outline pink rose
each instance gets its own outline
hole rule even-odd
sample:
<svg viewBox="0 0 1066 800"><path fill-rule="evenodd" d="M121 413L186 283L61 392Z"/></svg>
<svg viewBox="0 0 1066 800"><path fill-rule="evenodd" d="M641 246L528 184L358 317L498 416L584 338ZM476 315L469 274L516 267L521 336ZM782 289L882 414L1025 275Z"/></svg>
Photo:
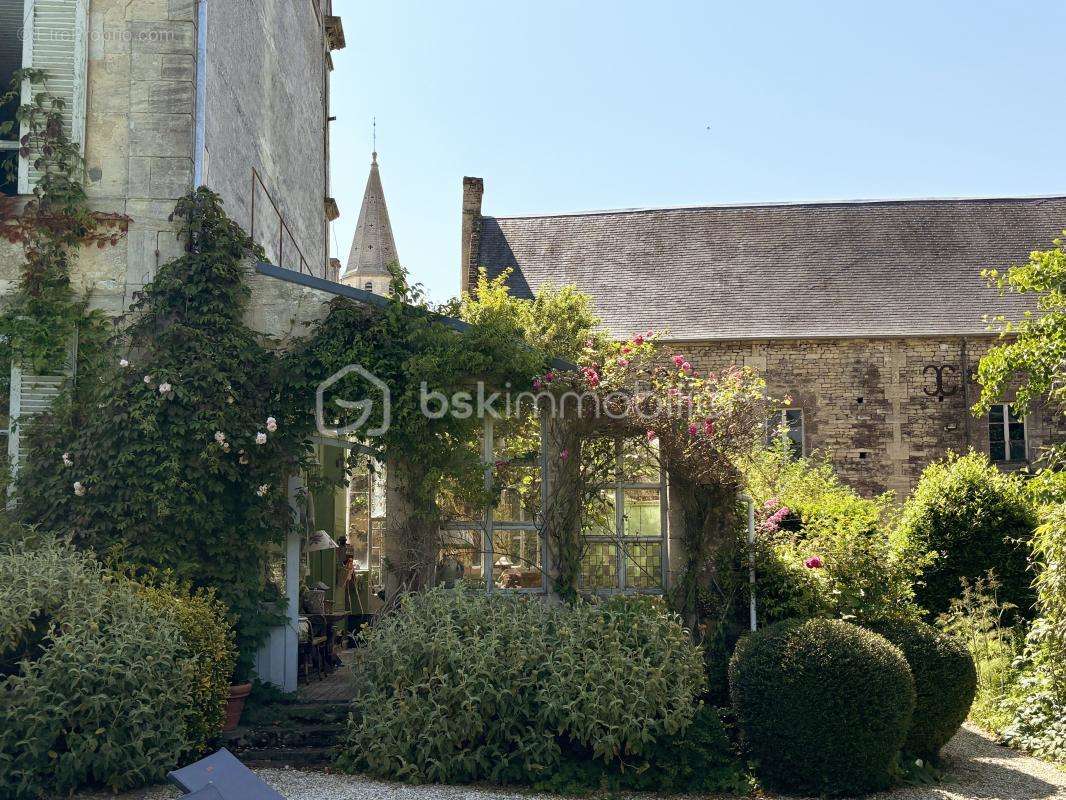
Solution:
<svg viewBox="0 0 1066 800"><path fill-rule="evenodd" d="M684 357L678 354L673 356L672 360L676 367L681 368L685 361Z"/></svg>
<svg viewBox="0 0 1066 800"><path fill-rule="evenodd" d="M642 345L645 341L645 337L639 334L634 337L633 341L635 345Z"/></svg>
<svg viewBox="0 0 1066 800"><path fill-rule="evenodd" d="M712 420L708 418L704 421L703 428L705 434L709 435L713 434L714 430L714 424Z"/></svg>
<svg viewBox="0 0 1066 800"><path fill-rule="evenodd" d="M823 562L821 558L817 556L813 556L808 558L803 562L806 568L813 569L823 568Z"/></svg>
<svg viewBox="0 0 1066 800"><path fill-rule="evenodd" d="M534 390L538 390L539 391L542 387L541 381L538 379L534 379L532 385Z"/></svg>
<svg viewBox="0 0 1066 800"><path fill-rule="evenodd" d="M696 424L690 424L688 428L688 432L690 436L695 436L698 432L698 428Z"/></svg>
<svg viewBox="0 0 1066 800"><path fill-rule="evenodd" d="M685 361L681 365L681 370L687 374L691 374L693 370L692 366L689 362Z"/></svg>
<svg viewBox="0 0 1066 800"><path fill-rule="evenodd" d="M646 437L648 442L651 442L657 439L657 433L651 429L646 432Z"/></svg>
<svg viewBox="0 0 1066 800"><path fill-rule="evenodd" d="M560 453L559 458L564 461L568 459L569 457L569 450L567 449L563 449Z"/></svg>

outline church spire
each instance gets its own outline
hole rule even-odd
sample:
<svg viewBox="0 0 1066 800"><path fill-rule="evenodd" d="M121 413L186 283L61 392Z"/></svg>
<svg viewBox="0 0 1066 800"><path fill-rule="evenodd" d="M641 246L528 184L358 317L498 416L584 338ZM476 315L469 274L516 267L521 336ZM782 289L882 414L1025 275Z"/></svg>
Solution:
<svg viewBox="0 0 1066 800"><path fill-rule="evenodd" d="M398 260L396 248L380 176L375 142L370 169L353 241L346 268L340 277L342 283L357 288L372 291L377 294L386 294L391 280L387 267Z"/></svg>

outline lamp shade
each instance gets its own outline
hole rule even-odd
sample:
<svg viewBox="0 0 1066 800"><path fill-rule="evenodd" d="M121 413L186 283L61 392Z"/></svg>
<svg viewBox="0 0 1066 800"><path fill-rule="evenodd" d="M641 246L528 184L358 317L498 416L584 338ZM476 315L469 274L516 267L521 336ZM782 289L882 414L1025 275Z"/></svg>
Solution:
<svg viewBox="0 0 1066 800"><path fill-rule="evenodd" d="M317 530L309 536L306 550L309 552L338 548L337 544L325 530Z"/></svg>

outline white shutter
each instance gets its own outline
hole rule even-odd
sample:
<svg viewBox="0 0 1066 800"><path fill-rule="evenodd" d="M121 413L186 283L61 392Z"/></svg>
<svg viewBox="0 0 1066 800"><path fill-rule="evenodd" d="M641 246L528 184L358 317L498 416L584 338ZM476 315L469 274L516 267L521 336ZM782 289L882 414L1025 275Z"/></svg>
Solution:
<svg viewBox="0 0 1066 800"><path fill-rule="evenodd" d="M21 433L32 421L33 417L49 410L67 380L76 374L78 340L76 334L69 347L67 362L62 374L40 375L28 374L13 362L11 369L8 450L11 479L17 476L20 465L24 463L28 453L27 443Z"/></svg>
<svg viewBox="0 0 1066 800"><path fill-rule="evenodd" d="M46 71L46 80L44 84L23 85L23 103L31 102L33 96L42 91L65 100L64 123L67 134L84 149L86 104L87 42L87 0L25 0L25 18L27 22L24 37L23 62L25 66ZM20 163L19 190L23 194L31 192L39 175L24 158Z"/></svg>

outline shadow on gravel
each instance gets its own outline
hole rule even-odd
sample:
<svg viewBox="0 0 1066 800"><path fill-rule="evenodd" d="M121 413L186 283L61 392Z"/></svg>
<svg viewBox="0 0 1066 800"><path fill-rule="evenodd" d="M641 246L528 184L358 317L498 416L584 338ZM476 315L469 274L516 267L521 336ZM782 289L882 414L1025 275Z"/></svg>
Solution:
<svg viewBox="0 0 1066 800"><path fill-rule="evenodd" d="M1066 774L1057 786L1029 773L1025 766L1034 763L1033 759L1008 748L1000 746L974 731L963 727L945 750L945 767L950 776L942 787L954 796L957 789L960 796L970 798L995 798L999 800L1038 800L1051 797L1062 797L1066 782ZM1022 761L1018 770L1008 762Z"/></svg>

